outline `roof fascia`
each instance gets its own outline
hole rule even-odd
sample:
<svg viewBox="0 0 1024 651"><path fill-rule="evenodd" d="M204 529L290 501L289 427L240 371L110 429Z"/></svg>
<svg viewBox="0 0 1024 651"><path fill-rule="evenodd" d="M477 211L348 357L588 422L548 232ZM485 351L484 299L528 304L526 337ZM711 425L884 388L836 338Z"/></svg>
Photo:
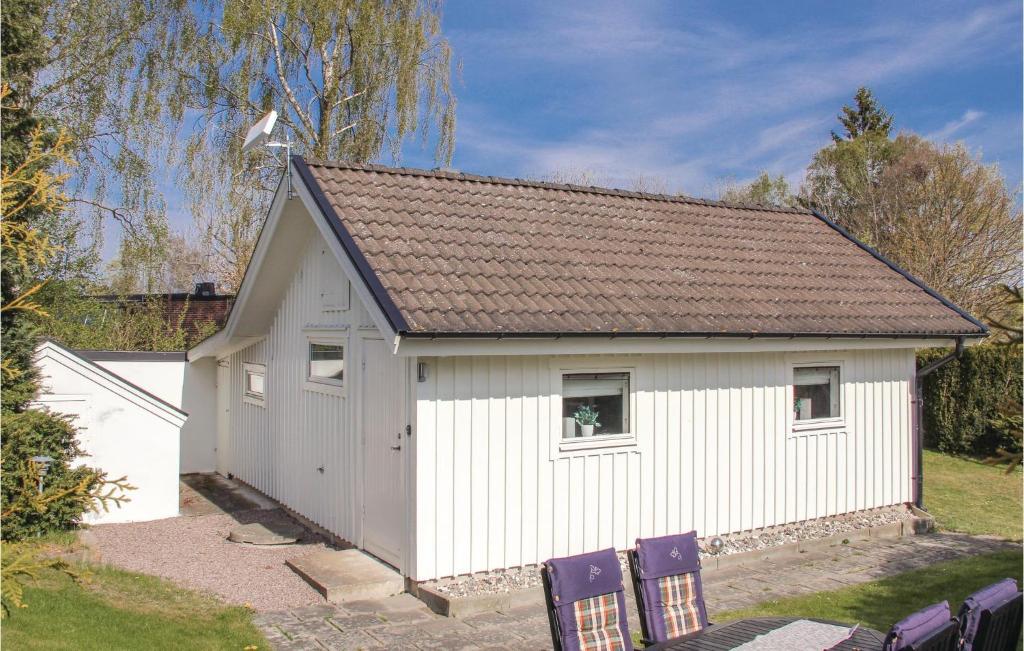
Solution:
<svg viewBox="0 0 1024 651"><path fill-rule="evenodd" d="M313 219L317 226L374 322L386 339L397 342L398 337L408 328L404 318L379 280L376 274L347 230L302 157L293 155L293 169L300 182L293 183L294 192L303 202L311 215L320 215L323 219Z"/></svg>
<svg viewBox="0 0 1024 651"><path fill-rule="evenodd" d="M510 337L500 338L402 338L395 353L404 356L549 355L621 354L724 353L787 352L814 351L893 349L911 349L949 346L955 339L954 335L944 338L848 337L632 337Z"/></svg>
<svg viewBox="0 0 1024 651"><path fill-rule="evenodd" d="M136 361L159 362L181 362L187 360L187 351L127 351L84 349L69 349L75 354L92 362L105 361L124 361L129 362Z"/></svg>
<svg viewBox="0 0 1024 651"><path fill-rule="evenodd" d="M35 354L36 364L41 359L50 358L66 367L74 367L81 374L144 408L151 413L180 428L186 420L188 413L141 388L106 368L101 366L50 340L46 340L37 347Z"/></svg>
<svg viewBox="0 0 1024 651"><path fill-rule="evenodd" d="M229 339L221 332L201 342L188 351L187 358L189 362L194 362L207 357L222 359L266 339L266 336L246 337L237 337Z"/></svg>
<svg viewBox="0 0 1024 651"><path fill-rule="evenodd" d="M816 210L812 209L812 214L831 228L886 265L892 270L899 274L966 320L982 330L980 334L989 335L989 328L984 324L948 299L937 292L915 276L898 265L872 247L863 242L838 224Z"/></svg>

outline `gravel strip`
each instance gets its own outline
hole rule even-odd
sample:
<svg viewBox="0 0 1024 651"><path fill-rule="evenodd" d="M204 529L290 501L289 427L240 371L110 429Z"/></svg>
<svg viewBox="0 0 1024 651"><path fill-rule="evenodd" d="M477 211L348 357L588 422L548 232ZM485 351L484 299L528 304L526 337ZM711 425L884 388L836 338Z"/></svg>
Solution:
<svg viewBox="0 0 1024 651"><path fill-rule="evenodd" d="M256 546L230 542L226 539L230 530L242 523L279 521L287 517L282 510L243 510L232 515L220 514L191 517L179 517L147 522L98 525L91 527L102 562L132 571L164 577L181 586L213 593L231 603L249 606L259 611L279 610L324 602L323 597L285 565L283 561L328 548L323 540L311 534L298 544L274 546Z"/></svg>
<svg viewBox="0 0 1024 651"><path fill-rule="evenodd" d="M912 514L903 505L858 512L737 534L721 536L725 544L720 556L763 549L804 540L815 540L865 528L882 526L910 518ZM427 587L455 598L489 594L503 594L542 586L538 565L507 569L427 583ZM628 576L629 571L625 553L618 553L624 576ZM702 549L701 557L709 556Z"/></svg>

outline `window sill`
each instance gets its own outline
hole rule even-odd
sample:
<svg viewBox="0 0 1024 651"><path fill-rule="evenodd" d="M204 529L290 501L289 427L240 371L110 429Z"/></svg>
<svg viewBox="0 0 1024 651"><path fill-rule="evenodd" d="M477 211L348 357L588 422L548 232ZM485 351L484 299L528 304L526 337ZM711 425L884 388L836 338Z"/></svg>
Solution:
<svg viewBox="0 0 1024 651"><path fill-rule="evenodd" d="M636 446L637 440L635 434L619 434L615 435L590 436L586 437L576 437L569 439L561 439L559 442L559 452L573 452L577 451L610 448Z"/></svg>
<svg viewBox="0 0 1024 651"><path fill-rule="evenodd" d="M304 383L304 389L308 391L339 397L345 397L345 389L344 384L335 384L306 379Z"/></svg>
<svg viewBox="0 0 1024 651"><path fill-rule="evenodd" d="M259 398L244 394L243 395L243 403L263 408L265 408L265 398Z"/></svg>
<svg viewBox="0 0 1024 651"><path fill-rule="evenodd" d="M791 429L792 433L795 434L810 432L833 431L842 430L846 428L846 424L844 418L823 418L811 420L793 422Z"/></svg>

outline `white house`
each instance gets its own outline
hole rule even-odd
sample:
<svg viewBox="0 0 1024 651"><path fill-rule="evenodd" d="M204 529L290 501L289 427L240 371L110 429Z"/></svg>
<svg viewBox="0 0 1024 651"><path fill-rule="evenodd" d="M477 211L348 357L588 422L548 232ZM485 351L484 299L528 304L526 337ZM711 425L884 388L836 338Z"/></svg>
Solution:
<svg viewBox="0 0 1024 651"><path fill-rule="evenodd" d="M84 464L102 469L111 480L123 477L135 488L126 495L130 500L109 510L88 514L85 519L91 523L126 522L166 518L178 515L179 453L181 431L189 415L175 405L104 367L51 341L45 341L36 349L35 362L40 378L41 392L36 402L39 406L73 417L80 445L86 456L79 460Z"/></svg>
<svg viewBox="0 0 1024 651"><path fill-rule="evenodd" d="M986 334L983 325L819 215L806 210L735 206L684 198L457 174L307 161L295 156L291 180L279 189L226 327L188 352L190 361L217 360L217 470L238 477L418 581L526 564L605 547L627 548L635 538L696 529L703 537L913 501L916 476L913 396L916 348L962 343ZM583 406L598 412L592 433L573 418Z"/></svg>

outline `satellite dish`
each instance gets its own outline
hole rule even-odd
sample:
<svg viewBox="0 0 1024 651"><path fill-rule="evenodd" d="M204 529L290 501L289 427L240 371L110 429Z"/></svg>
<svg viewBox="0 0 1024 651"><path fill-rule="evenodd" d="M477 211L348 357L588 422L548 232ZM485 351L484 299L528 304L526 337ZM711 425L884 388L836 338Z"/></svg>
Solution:
<svg viewBox="0 0 1024 651"><path fill-rule="evenodd" d="M277 119L278 115L275 110L272 110L250 128L246 135L245 141L242 148L242 152L245 153L262 144L269 138Z"/></svg>

